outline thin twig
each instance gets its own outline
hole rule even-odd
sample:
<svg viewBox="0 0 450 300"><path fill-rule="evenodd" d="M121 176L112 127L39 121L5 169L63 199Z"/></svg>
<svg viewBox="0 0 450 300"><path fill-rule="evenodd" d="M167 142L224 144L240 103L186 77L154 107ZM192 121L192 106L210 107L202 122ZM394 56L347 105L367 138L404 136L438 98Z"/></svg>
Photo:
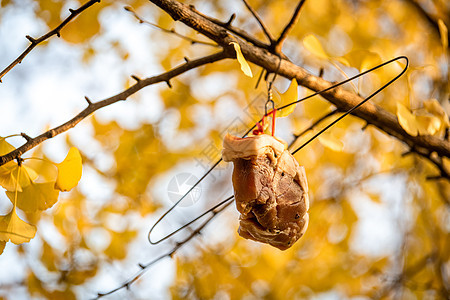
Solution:
<svg viewBox="0 0 450 300"><path fill-rule="evenodd" d="M247 8L251 13L257 21L262 29L264 33L269 40L269 41L271 45L274 41L274 39L270 32L263 22L259 15L258 14L249 4L246 0L242 0Z"/></svg>
<svg viewBox="0 0 450 300"><path fill-rule="evenodd" d="M196 10L194 6L190 5L190 10L194 12L200 16L217 25L235 34L243 39L248 42L258 47L266 49L269 49L270 45L271 44L266 44L253 37L245 31L239 28L235 27L231 25L231 22L223 22L209 16L205 15L197 10Z"/></svg>
<svg viewBox="0 0 450 300"><path fill-rule="evenodd" d="M233 201L229 199L229 202L224 204L224 206L219 209L211 211L212 215L204 222L198 227L194 230L192 232L188 237L180 242L176 243L175 247L166 253L159 256L146 264L139 264L141 270L136 273L135 275L125 282L120 286L108 292L102 293L98 293L96 299L102 298L103 297L114 293L122 289L127 288L136 281L153 265L165 258L171 257L183 246L187 244L190 240L199 235L206 225L212 220L221 212L230 205Z"/></svg>
<svg viewBox="0 0 450 300"><path fill-rule="evenodd" d="M6 74L18 64L20 64L27 55L39 44L48 39L54 35L60 36L60 32L62 28L78 15L91 6L96 3L100 3L100 0L90 0L75 10L69 8L70 15L55 28L39 38L35 39L27 35L26 38L30 41L30 45L9 65L5 69L0 72L0 82L2 82L2 77Z"/></svg>
<svg viewBox="0 0 450 300"><path fill-rule="evenodd" d="M418 147L412 146L407 154L414 153L418 154L420 156L424 157L434 164L439 170L440 174L439 178L445 178L450 179L450 170L446 169L442 160L440 157L434 157L430 151L426 149L421 149ZM433 178L429 178L427 179L431 179Z"/></svg>
<svg viewBox="0 0 450 300"><path fill-rule="evenodd" d="M145 87L160 82L167 82L172 78L177 76L187 71L198 67L204 65L222 60L231 56L225 51L220 52L194 60L191 60L169 71L159 75L140 80L127 89L115 95L103 100L96 102L91 102L86 108L73 118L65 123L49 130L34 138L28 139L26 143L12 151L4 155L0 156L0 166L22 155L27 151L35 147L44 141L64 132L77 125L81 121L94 112L99 109L122 100L126 100L129 96L135 93Z"/></svg>
<svg viewBox="0 0 450 300"><path fill-rule="evenodd" d="M298 21L299 17L299 14L302 7L306 0L300 0L295 10L293 15L288 23L284 28L282 32L276 42L272 46L273 48L275 53L281 53L282 47L285 40L290 32Z"/></svg>
<svg viewBox="0 0 450 300"><path fill-rule="evenodd" d="M231 17L229 21L223 22L207 15L206 15L195 9L194 5L189 5L189 9L196 14L214 24L236 35L248 42L259 48L269 50L271 49L271 45L263 42L253 37L245 31L239 28L232 26L231 22L234 18L234 13ZM290 60L283 52L278 54L285 60L290 62Z"/></svg>
<svg viewBox="0 0 450 300"><path fill-rule="evenodd" d="M320 123L326 119L337 113L338 111L337 109L333 109L333 110L326 114L321 117L315 121L308 127L298 134L294 134L294 137L297 138L301 137L309 131L313 129Z"/></svg>
<svg viewBox="0 0 450 300"><path fill-rule="evenodd" d="M171 30L162 27L158 25L145 20L136 13L132 7L128 6L127 5L124 9L129 12L142 24L147 24L153 27L157 28L162 31L171 34L173 34L178 37L182 39L186 40L192 43L193 44L199 44L211 46L215 47L219 47L216 43L212 43L198 40L188 37L179 33L174 29L169 29Z"/></svg>
<svg viewBox="0 0 450 300"><path fill-rule="evenodd" d="M425 268L428 264L432 262L437 258L436 254L433 250L432 252L420 259L414 264L404 269L402 273L394 277L388 285L378 291L374 298L376 299L380 299L387 295L390 291L398 285L405 281L408 277L412 277L419 272Z"/></svg>

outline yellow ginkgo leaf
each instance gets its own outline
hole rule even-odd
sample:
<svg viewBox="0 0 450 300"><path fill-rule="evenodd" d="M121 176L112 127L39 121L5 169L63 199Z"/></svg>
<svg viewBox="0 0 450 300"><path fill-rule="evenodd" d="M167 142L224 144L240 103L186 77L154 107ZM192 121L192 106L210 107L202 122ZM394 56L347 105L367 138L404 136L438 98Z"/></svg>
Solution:
<svg viewBox="0 0 450 300"><path fill-rule="evenodd" d="M439 130L441 126L441 122L439 118L435 116L428 114L419 114L417 115L416 116L416 120L418 128L419 134L422 135L433 135Z"/></svg>
<svg viewBox="0 0 450 300"><path fill-rule="evenodd" d="M2 254L6 245L6 242L4 241L0 241L0 256Z"/></svg>
<svg viewBox="0 0 450 300"><path fill-rule="evenodd" d="M298 85L296 79L293 79L290 84L289 88L287 89L285 93L281 94L280 95L280 99L281 97L280 103L277 103L276 107L281 107L297 100L298 100ZM276 112L276 117L285 117L287 116L293 112L297 104L293 104L281 110Z"/></svg>
<svg viewBox="0 0 450 300"><path fill-rule="evenodd" d="M349 65L350 66L356 68L360 71L362 72L375 66L381 63L381 57L376 53L371 51L365 50L354 50L344 56L347 61L348 61Z"/></svg>
<svg viewBox="0 0 450 300"><path fill-rule="evenodd" d="M449 118L445 110L444 109L436 99L431 99L423 102L425 109L430 113L440 118L442 124L446 127L450 126L450 123Z"/></svg>
<svg viewBox="0 0 450 300"><path fill-rule="evenodd" d="M10 213L6 215L0 217L0 240L5 242L10 241L15 244L19 244L23 243L28 242L35 236L36 231L36 227L27 223L19 218L14 207Z"/></svg>
<svg viewBox="0 0 450 300"><path fill-rule="evenodd" d="M318 138L319 142L324 146L334 151L338 151L336 152L342 151L342 150L344 146L343 142L339 139L337 138L329 132L325 132L318 136Z"/></svg>
<svg viewBox="0 0 450 300"><path fill-rule="evenodd" d="M417 136L419 131L417 121L415 115L414 115L402 104L398 102L397 103L397 112L396 114L400 125L406 132L412 136Z"/></svg>
<svg viewBox="0 0 450 300"><path fill-rule="evenodd" d="M439 32L440 30L441 42L442 44L444 49L447 49L448 47L448 29L443 20L441 19L439 19L438 22Z"/></svg>
<svg viewBox="0 0 450 300"><path fill-rule="evenodd" d="M44 240L43 242L42 249L42 253L40 259L44 266L50 271L57 271L58 269L56 265L57 258L55 254L55 252L51 246Z"/></svg>
<svg viewBox="0 0 450 300"><path fill-rule="evenodd" d="M6 142L5 138L1 137L0 138L0 155L4 155L14 150L16 148L10 144L7 142Z"/></svg>
<svg viewBox="0 0 450 300"><path fill-rule="evenodd" d="M17 164L11 161L1 166L0 167L0 186L1 186L7 190L14 190L16 186L15 182L15 178L12 172L17 165ZM0 155L3 155L8 153L14 150L15 148L4 139L6 138L0 137Z"/></svg>
<svg viewBox="0 0 450 300"><path fill-rule="evenodd" d="M20 168L20 178L18 178L19 185L21 189L22 189L30 185L38 176L37 174L32 168L21 165L22 166L18 166L12 171L14 176L18 176L17 168Z"/></svg>
<svg viewBox="0 0 450 300"><path fill-rule="evenodd" d="M17 164L12 161L9 162L1 166L0 167L0 186L9 191L11 191L15 190L17 186L18 190L21 191L21 189L20 185L17 185L16 184L16 180L14 174L13 176L13 171L17 166Z"/></svg>
<svg viewBox="0 0 450 300"><path fill-rule="evenodd" d="M243 55L241 51L239 43L234 42L229 43L233 45L236 52L236 56L239 63L244 74L249 77L253 77L251 69L249 65Z"/></svg>
<svg viewBox="0 0 450 300"><path fill-rule="evenodd" d="M63 191L68 191L77 185L81 177L82 173L82 161L81 156L77 148L71 147L64 161L56 165L58 169L58 175L55 184L54 188Z"/></svg>
<svg viewBox="0 0 450 300"><path fill-rule="evenodd" d="M362 61L360 66L359 69L362 72L374 67L378 65L382 62L381 58L378 54L373 52L367 51L368 52L367 54Z"/></svg>
<svg viewBox="0 0 450 300"><path fill-rule="evenodd" d="M56 202L58 198L59 194L59 190L54 189L54 182L48 182L44 183L31 183L28 187L22 188L22 192L12 192L8 191L5 193L14 205L15 201L16 193L17 193L17 198L16 203L17 207L25 211L30 212L34 212L38 210L44 210L49 208L53 206Z"/></svg>
<svg viewBox="0 0 450 300"><path fill-rule="evenodd" d="M102 6L94 5L88 10L78 16L76 22L69 22L62 30L61 37L68 42L74 44L83 43L92 38L96 34L100 31L101 27L98 15L101 12ZM52 1L54 3L60 3L56 2Z"/></svg>
<svg viewBox="0 0 450 300"><path fill-rule="evenodd" d="M8 163L0 167L0 185L8 191L15 191L17 187L17 191L22 191L22 189L30 185L32 181L34 181L38 176L36 172L31 168L23 165L18 167L18 164L14 162L8 162ZM17 184L17 176L20 174L19 182Z"/></svg>
<svg viewBox="0 0 450 300"><path fill-rule="evenodd" d="M30 167L26 166L27 165L23 165L21 166L25 169L26 173L31 181L33 181L37 179L38 177L38 175L35 170ZM23 170L22 171L23 173Z"/></svg>
<svg viewBox="0 0 450 300"><path fill-rule="evenodd" d="M444 166L446 170L450 170L450 159L446 157L443 157L443 161L442 161Z"/></svg>
<svg viewBox="0 0 450 300"><path fill-rule="evenodd" d="M310 34L303 39L303 44L305 48L313 54L320 58L324 59L328 59L329 57L324 50L321 43L320 42L314 35Z"/></svg>

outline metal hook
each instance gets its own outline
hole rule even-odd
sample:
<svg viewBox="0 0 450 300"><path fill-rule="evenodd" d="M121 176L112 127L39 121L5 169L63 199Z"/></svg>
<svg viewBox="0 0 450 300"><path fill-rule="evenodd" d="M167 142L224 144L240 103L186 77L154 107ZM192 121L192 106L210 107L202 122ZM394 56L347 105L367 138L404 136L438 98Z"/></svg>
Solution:
<svg viewBox="0 0 450 300"><path fill-rule="evenodd" d="M265 106L265 115L263 116L267 116L268 114L268 104L271 103L272 105L272 111L271 109L270 113L274 111L275 110L275 106L274 102L271 98L271 97L266 101Z"/></svg>

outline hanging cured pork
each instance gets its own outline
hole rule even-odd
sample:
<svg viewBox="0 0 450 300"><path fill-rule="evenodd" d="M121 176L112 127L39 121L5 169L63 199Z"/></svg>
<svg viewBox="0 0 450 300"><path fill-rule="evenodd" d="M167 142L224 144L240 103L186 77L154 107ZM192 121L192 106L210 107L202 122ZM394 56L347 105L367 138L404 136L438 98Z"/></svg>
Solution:
<svg viewBox="0 0 450 300"><path fill-rule="evenodd" d="M296 160L287 149L287 144L283 141L270 135L264 134L243 138L236 137L228 134L224 137L222 157L224 161L233 162L234 168L232 178L237 209L240 213L239 235L245 238L269 244L282 250L290 247L306 232L309 217L308 213L309 205L307 182L304 167L300 166Z"/></svg>

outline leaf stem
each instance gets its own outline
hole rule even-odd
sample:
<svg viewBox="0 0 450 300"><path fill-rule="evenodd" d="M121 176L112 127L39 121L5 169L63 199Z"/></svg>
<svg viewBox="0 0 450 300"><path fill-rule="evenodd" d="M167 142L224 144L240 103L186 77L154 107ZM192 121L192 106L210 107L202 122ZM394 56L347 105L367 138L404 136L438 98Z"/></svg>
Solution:
<svg viewBox="0 0 450 300"><path fill-rule="evenodd" d="M13 137L18 137L22 135L20 134L13 134L9 135L2 138L5 139Z"/></svg>
<svg viewBox="0 0 450 300"><path fill-rule="evenodd" d="M30 157L26 158L23 158L23 161L28 160L39 160L53 165L56 166L56 163L53 162L49 160L44 158L34 157Z"/></svg>
<svg viewBox="0 0 450 300"><path fill-rule="evenodd" d="M70 15L60 23L57 27L40 37L35 39L27 35L26 38L30 41L30 45L10 64L4 69L0 73L0 83L2 82L2 78L11 70L18 64L20 64L27 55L39 44L48 39L54 35L60 36L60 32L62 28L78 15L91 6L96 3L101 1L99 0L91 0L88 1L77 9L73 10L74 9L69 9Z"/></svg>

